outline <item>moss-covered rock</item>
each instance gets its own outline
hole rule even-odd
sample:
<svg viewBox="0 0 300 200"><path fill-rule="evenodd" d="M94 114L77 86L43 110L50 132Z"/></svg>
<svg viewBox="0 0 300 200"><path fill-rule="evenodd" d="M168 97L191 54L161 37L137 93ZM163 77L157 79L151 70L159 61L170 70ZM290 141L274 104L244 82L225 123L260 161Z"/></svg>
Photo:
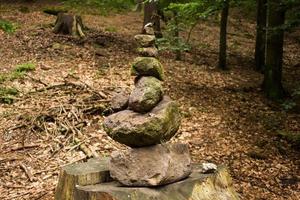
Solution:
<svg viewBox="0 0 300 200"><path fill-rule="evenodd" d="M162 64L155 58L151 57L139 57L135 59L132 65L131 71L131 75L136 76L152 76L157 78L160 80L164 80L164 73Z"/></svg>
<svg viewBox="0 0 300 200"><path fill-rule="evenodd" d="M130 95L129 100L129 109L141 113L145 113L149 111L155 107L162 98L163 94L163 89L161 83L157 78L153 77L141 77L137 82L134 89Z"/></svg>
<svg viewBox="0 0 300 200"><path fill-rule="evenodd" d="M134 37L136 41L140 46L145 47L150 47L154 46L155 42L155 36L153 35L140 34L138 35L137 35Z"/></svg>
<svg viewBox="0 0 300 200"><path fill-rule="evenodd" d="M161 102L148 113L142 114L129 110L121 111L111 115L104 120L104 128L108 135L113 139L121 143L131 147L139 147L148 146L161 143L162 141L166 141L172 138L179 128L181 120L181 118L178 106L176 102L171 100L169 97L165 96Z"/></svg>
<svg viewBox="0 0 300 200"><path fill-rule="evenodd" d="M137 51L139 54L140 55L146 57L158 57L158 49L154 47L148 47L146 48L138 48Z"/></svg>

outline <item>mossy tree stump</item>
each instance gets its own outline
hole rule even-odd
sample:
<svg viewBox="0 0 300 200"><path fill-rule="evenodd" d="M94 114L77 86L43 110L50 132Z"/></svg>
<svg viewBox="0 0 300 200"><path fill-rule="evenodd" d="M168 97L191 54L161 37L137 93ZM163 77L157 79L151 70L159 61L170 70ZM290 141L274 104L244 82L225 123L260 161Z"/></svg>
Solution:
<svg viewBox="0 0 300 200"><path fill-rule="evenodd" d="M83 163L77 163L66 166L62 168L60 173L59 180L55 193L55 200L75 200L75 195L76 185L80 185L83 186L97 184L109 181L110 177L108 169L108 165L109 159L91 159L87 162Z"/></svg>
<svg viewBox="0 0 300 200"><path fill-rule="evenodd" d="M217 170L210 173L202 174L202 165L194 165L192 174L187 178L179 182L157 187L126 187L117 182L112 180L109 174L108 167L109 163L109 159L92 159L85 163L77 163L64 167L61 172L55 196L55 200L239 200L239 195L235 192L230 175L225 167L218 167Z"/></svg>
<svg viewBox="0 0 300 200"><path fill-rule="evenodd" d="M72 14L70 13L65 13L61 12L57 14L57 18L53 32L56 34L63 34L77 36L82 37L80 38L85 37L85 35L83 31L84 26L82 20L81 16Z"/></svg>

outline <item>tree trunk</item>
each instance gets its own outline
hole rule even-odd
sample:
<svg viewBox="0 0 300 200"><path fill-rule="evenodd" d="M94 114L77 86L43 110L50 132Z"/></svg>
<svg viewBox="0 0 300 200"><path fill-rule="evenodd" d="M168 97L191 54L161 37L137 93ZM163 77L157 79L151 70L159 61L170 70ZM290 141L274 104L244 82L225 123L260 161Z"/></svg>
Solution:
<svg viewBox="0 0 300 200"><path fill-rule="evenodd" d="M220 33L219 53L219 65L218 65L220 69L225 70L227 69L226 57L227 41L226 36L227 38L227 25L229 10L229 0L224 0L221 14Z"/></svg>
<svg viewBox="0 0 300 200"><path fill-rule="evenodd" d="M284 31L282 27L285 21L285 10L281 4L281 0L268 0L267 26L267 33L266 56L266 63L264 72L264 76L263 89L267 97L272 100L277 100L283 98L285 93L282 84L282 73L283 53L284 35Z"/></svg>
<svg viewBox="0 0 300 200"><path fill-rule="evenodd" d="M135 3L136 1L136 6L134 10L136 12L141 12L143 7L143 0L136 0Z"/></svg>
<svg viewBox="0 0 300 200"><path fill-rule="evenodd" d="M83 32L83 25L82 20L80 16L67 13L59 13L57 16L57 21L56 19L55 26L53 32L56 34L65 34L82 37L85 37L85 35Z"/></svg>
<svg viewBox="0 0 300 200"><path fill-rule="evenodd" d="M178 20L178 15L175 11L174 14L174 20L175 26L174 31L174 35L176 46L179 47L179 29L178 25L179 27ZM176 60L181 60L181 53L180 49L177 49L175 52L176 56Z"/></svg>
<svg viewBox="0 0 300 200"><path fill-rule="evenodd" d="M256 37L255 56L255 70L262 72L263 72L265 64L265 53L266 47L265 49L266 43L266 32L267 4L267 0L257 0L257 18Z"/></svg>
<svg viewBox="0 0 300 200"><path fill-rule="evenodd" d="M154 33L157 38L161 38L162 36L161 28L160 23L160 17L158 13L158 2L152 1L150 2L145 2L144 9L144 20L143 25L142 34L146 34L146 30L144 28L145 25L149 23L153 23L153 25Z"/></svg>

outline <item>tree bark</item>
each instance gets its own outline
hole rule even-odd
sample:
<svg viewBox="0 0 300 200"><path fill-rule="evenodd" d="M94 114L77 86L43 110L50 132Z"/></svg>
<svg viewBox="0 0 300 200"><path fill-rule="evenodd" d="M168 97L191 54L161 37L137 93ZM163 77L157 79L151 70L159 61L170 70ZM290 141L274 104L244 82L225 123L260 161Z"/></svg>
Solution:
<svg viewBox="0 0 300 200"><path fill-rule="evenodd" d="M67 34L75 36L85 37L85 35L83 32L83 25L82 20L80 16L66 13L59 13L57 16L57 21L56 19L55 26L53 32L56 34Z"/></svg>
<svg viewBox="0 0 300 200"><path fill-rule="evenodd" d="M149 23L153 23L153 25L154 33L157 38L161 38L162 36L161 28L160 23L160 18L158 10L159 10L158 6L158 2L152 1L150 2L145 2L144 7L144 20L143 25L142 34L145 34L146 32L146 30L144 28L145 25Z"/></svg>
<svg viewBox="0 0 300 200"><path fill-rule="evenodd" d="M258 71L263 72L265 64L265 60L266 40L266 31L267 11L267 0L257 0L257 19L256 36L255 55L255 70Z"/></svg>
<svg viewBox="0 0 300 200"><path fill-rule="evenodd" d="M219 53L219 63L218 65L220 69L224 70L228 69L226 59L227 55L226 50L227 52L227 38L226 40L227 34L227 26L229 10L229 0L224 0L221 14L220 33Z"/></svg>
<svg viewBox="0 0 300 200"><path fill-rule="evenodd" d="M264 73L264 77L263 88L264 92L269 99L273 100L277 100L283 98L285 93L282 84L282 73L283 53L284 35L284 31L282 27L285 21L285 10L282 5L282 0L268 0L267 27L267 33L266 56L266 63Z"/></svg>
<svg viewBox="0 0 300 200"><path fill-rule="evenodd" d="M174 12L174 22L175 24L174 35L176 46L179 46L179 29L178 16L177 12ZM175 52L176 56L176 60L181 60L181 56L182 57L180 49L177 49Z"/></svg>
<svg viewBox="0 0 300 200"><path fill-rule="evenodd" d="M136 0L135 3L136 1L136 6L134 10L136 11L134 12L141 12L143 7L143 0Z"/></svg>

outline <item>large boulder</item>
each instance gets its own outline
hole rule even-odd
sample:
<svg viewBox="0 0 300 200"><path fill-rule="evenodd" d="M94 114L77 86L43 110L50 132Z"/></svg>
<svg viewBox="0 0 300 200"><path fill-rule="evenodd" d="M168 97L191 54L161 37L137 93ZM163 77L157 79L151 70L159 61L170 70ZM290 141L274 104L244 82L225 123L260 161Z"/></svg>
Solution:
<svg viewBox="0 0 300 200"><path fill-rule="evenodd" d="M183 179L189 176L191 172L191 159L189 154L188 145L184 144L176 143L178 144L161 144L153 146L141 148L136 148L123 151L117 151L112 153L110 163L109 169L111 177L126 186L156 186L163 185L175 182Z"/></svg>
<svg viewBox="0 0 300 200"><path fill-rule="evenodd" d="M146 48L138 48L137 50L139 54L139 55L147 57L158 57L158 49L155 47L148 47Z"/></svg>
<svg viewBox="0 0 300 200"><path fill-rule="evenodd" d="M129 109L140 113L144 113L149 111L155 107L162 98L163 94L163 89L161 83L161 81L154 77L141 77L137 82L134 89L130 95L129 100Z"/></svg>
<svg viewBox="0 0 300 200"><path fill-rule="evenodd" d="M154 46L155 42L155 36L153 35L140 34L138 35L137 35L134 37L136 41L140 46L145 47L150 47Z"/></svg>
<svg viewBox="0 0 300 200"><path fill-rule="evenodd" d="M152 76L157 78L160 80L164 80L164 76L163 67L161 63L155 58L151 57L137 57L134 61L132 65L131 71L131 75L136 76Z"/></svg>
<svg viewBox="0 0 300 200"><path fill-rule="evenodd" d="M148 113L144 114L139 113L129 110L124 110L111 115L107 117L104 121L104 128L108 135L113 139L121 143L131 147L139 147L148 146L161 143L162 141L166 141L170 139L178 131L181 121L181 117L177 103L166 96L164 96L161 102Z"/></svg>

